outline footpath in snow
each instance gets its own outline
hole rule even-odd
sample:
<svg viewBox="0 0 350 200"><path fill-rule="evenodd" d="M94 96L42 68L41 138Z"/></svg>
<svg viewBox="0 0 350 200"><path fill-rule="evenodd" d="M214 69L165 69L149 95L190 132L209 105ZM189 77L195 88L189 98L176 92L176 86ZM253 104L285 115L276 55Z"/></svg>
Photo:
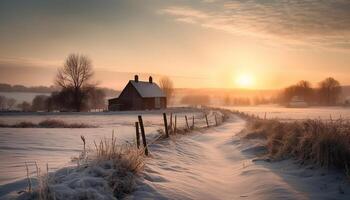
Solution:
<svg viewBox="0 0 350 200"><path fill-rule="evenodd" d="M146 168L134 192L125 199L260 199L349 199L349 189L347 184L342 185L340 180L341 174L332 173L328 175L320 169L310 169L297 165L290 160L270 163L256 160L255 153L263 150L257 142L249 144L239 138L238 134L245 126L245 121L233 115L229 121L218 127L212 128L202 132L195 132L186 136L180 136L175 139L164 140L150 146L152 158L147 160Z"/></svg>

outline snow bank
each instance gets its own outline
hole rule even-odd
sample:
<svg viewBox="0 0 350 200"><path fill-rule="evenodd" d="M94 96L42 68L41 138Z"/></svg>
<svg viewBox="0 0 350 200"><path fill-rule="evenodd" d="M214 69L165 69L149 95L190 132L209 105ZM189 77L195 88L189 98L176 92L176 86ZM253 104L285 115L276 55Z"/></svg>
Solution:
<svg viewBox="0 0 350 200"><path fill-rule="evenodd" d="M83 152L79 159L75 160L78 164L77 166L64 168L52 173L41 175L39 170L37 168L37 179L38 184L33 191L25 192L17 198L21 200L42 199L44 200L49 199L63 200L88 199L117 199L132 191L135 185L135 176L143 169L143 153L142 149L138 149L133 146L127 145L117 145L113 136L112 139L108 141L101 141L101 145L97 146L94 155L88 156Z"/></svg>

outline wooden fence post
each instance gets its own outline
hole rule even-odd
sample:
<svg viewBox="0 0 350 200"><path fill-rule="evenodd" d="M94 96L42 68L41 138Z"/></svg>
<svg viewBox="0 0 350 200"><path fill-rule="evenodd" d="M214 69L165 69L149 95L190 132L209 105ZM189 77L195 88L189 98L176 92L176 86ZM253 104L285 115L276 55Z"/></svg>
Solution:
<svg viewBox="0 0 350 200"><path fill-rule="evenodd" d="M172 113L170 113L170 130L172 133L172 126L173 122L172 117Z"/></svg>
<svg viewBox="0 0 350 200"><path fill-rule="evenodd" d="M194 116L193 114L192 121L192 129L196 128L195 127L195 123Z"/></svg>
<svg viewBox="0 0 350 200"><path fill-rule="evenodd" d="M207 114L205 114L205 116L207 127L209 127L209 122L208 121Z"/></svg>
<svg viewBox="0 0 350 200"><path fill-rule="evenodd" d="M186 116L185 114L186 126L187 124L187 129L190 129L188 122L187 114Z"/></svg>
<svg viewBox="0 0 350 200"><path fill-rule="evenodd" d="M265 111L264 120L266 120L266 113Z"/></svg>
<svg viewBox="0 0 350 200"><path fill-rule="evenodd" d="M163 113L164 126L165 128L166 137L169 137L168 129L167 118L166 113Z"/></svg>
<svg viewBox="0 0 350 200"><path fill-rule="evenodd" d="M137 146L138 150L140 146L140 136L139 127L139 123L137 122L135 122L136 134L136 138Z"/></svg>
<svg viewBox="0 0 350 200"><path fill-rule="evenodd" d="M143 142L143 144L145 151L145 155L148 156L149 154L147 145L145 133L144 128L143 119L142 121L142 117L140 114L138 117L139 123L141 130L141 134Z"/></svg>
<svg viewBox="0 0 350 200"><path fill-rule="evenodd" d="M217 127L218 125L218 123L216 113L215 115L215 123Z"/></svg>
<svg viewBox="0 0 350 200"><path fill-rule="evenodd" d="M174 133L178 132L177 131L177 115L175 115L174 128Z"/></svg>

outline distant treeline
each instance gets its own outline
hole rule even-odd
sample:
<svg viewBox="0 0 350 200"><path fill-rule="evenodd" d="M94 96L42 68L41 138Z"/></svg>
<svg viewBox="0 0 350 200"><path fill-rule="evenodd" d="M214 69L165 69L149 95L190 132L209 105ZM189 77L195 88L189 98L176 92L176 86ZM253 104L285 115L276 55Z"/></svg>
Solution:
<svg viewBox="0 0 350 200"><path fill-rule="evenodd" d="M17 85L12 85L5 83L0 83L0 92L22 92L41 93L50 93L55 92L60 90L61 89L57 86L32 86L28 87L23 85L15 84ZM102 89L107 97L113 97L119 94L121 92L119 91L108 88L103 87L99 87L99 89Z"/></svg>
<svg viewBox="0 0 350 200"><path fill-rule="evenodd" d="M44 86L28 87L21 85L0 84L0 92L22 92L41 93L43 94L36 95L34 99L30 102L25 101L21 102L13 98L8 98L0 94L0 111L5 111L20 110L25 112L34 111L69 111L73 110L72 102L74 97L72 90L70 88L63 90L57 87L52 86L48 87ZM111 89L107 88L95 87L85 87L84 90L84 94L82 98L82 109L86 111L89 110L102 110L106 108L106 99L110 97L115 97L121 92Z"/></svg>
<svg viewBox="0 0 350 200"><path fill-rule="evenodd" d="M39 86L27 87L23 85L12 85L4 83L0 83L0 92L24 92L41 93L51 93L51 92L59 90L57 87L52 86L48 87L44 86Z"/></svg>
<svg viewBox="0 0 350 200"><path fill-rule="evenodd" d="M276 98L267 98L260 96L256 96L251 98L245 97L236 97L227 95L223 100L223 105L228 106L241 106L258 105L267 104L276 103Z"/></svg>
<svg viewBox="0 0 350 200"><path fill-rule="evenodd" d="M73 103L74 95L73 90L68 89L61 91L55 91L48 95L40 94L41 95L36 95L34 99L30 102L25 101L17 103L17 100L13 98L7 98L4 96L0 95L0 111L9 111L18 110L26 112L34 111L32 112L43 111L49 112L54 111L73 111L74 107ZM81 105L81 111L98 110L104 110L106 107L106 95L103 89L91 87L85 89L83 93Z"/></svg>
<svg viewBox="0 0 350 200"><path fill-rule="evenodd" d="M342 86L338 81L331 77L329 77L320 82L316 87L313 87L309 81L303 80L299 81L297 84L289 86L290 87L285 88L278 98L279 102L282 104L286 104L294 100L293 98L297 97L310 105L320 105L329 106L345 104L349 104L348 100L344 99L344 95L342 93Z"/></svg>
<svg viewBox="0 0 350 200"><path fill-rule="evenodd" d="M192 106L199 105L209 105L218 103L219 104L227 106L240 106L257 105L273 103L274 103L278 102L276 98L267 98L256 96L252 98L244 97L236 97L233 95L228 94L225 96L217 97L206 95L193 94L193 95L184 95L180 101L181 104L194 105Z"/></svg>
<svg viewBox="0 0 350 200"><path fill-rule="evenodd" d="M247 106L251 105L274 104L288 105L292 102L296 100L306 103L311 106L315 105L320 106L332 106L336 105L343 106L350 106L350 86L343 86L335 79L330 77L323 80L314 86L308 81L302 80L295 84L281 90L274 95L270 95L262 93L248 97L243 94L232 92L226 92L221 95L217 94L186 94L180 101L181 104L196 105L221 104L227 106Z"/></svg>

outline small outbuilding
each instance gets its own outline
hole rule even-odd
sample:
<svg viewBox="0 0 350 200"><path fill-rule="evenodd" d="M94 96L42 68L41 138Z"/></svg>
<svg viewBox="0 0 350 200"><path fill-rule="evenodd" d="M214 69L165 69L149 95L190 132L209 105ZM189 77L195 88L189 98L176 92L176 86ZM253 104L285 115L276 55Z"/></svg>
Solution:
<svg viewBox="0 0 350 200"><path fill-rule="evenodd" d="M150 76L148 81L139 81L138 75L135 75L134 80L130 80L123 90L120 94L118 98L108 99L108 111L116 111L139 110L165 109L167 105L167 101L166 96L160 87L155 83L153 81L152 77Z"/></svg>
<svg viewBox="0 0 350 200"><path fill-rule="evenodd" d="M287 107L294 108L303 108L308 107L308 105L302 97L298 96L293 96L291 100L288 104Z"/></svg>

